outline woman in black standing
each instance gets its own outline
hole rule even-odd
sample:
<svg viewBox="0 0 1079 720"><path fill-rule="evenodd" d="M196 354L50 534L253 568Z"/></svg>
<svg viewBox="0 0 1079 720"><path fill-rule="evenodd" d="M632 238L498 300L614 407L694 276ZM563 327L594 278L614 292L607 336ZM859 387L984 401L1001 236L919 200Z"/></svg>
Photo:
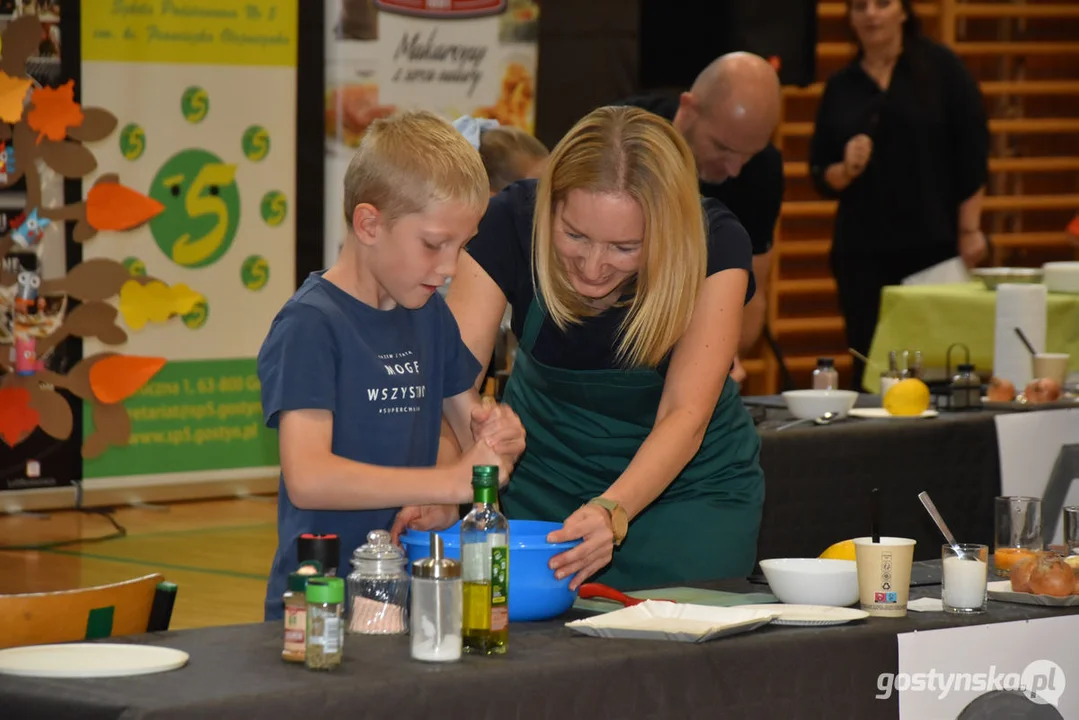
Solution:
<svg viewBox="0 0 1079 720"><path fill-rule="evenodd" d="M981 205L988 173L988 124L979 87L958 57L948 49L922 35L910 0L848 0L848 17L858 43L856 59L829 78L820 103L810 150L811 177L821 195L839 200L830 258L850 347L868 355L879 313L881 289L900 283L904 277L959 255L970 268L988 256L988 243L980 228ZM864 365L855 359L853 387L861 390Z"/></svg>

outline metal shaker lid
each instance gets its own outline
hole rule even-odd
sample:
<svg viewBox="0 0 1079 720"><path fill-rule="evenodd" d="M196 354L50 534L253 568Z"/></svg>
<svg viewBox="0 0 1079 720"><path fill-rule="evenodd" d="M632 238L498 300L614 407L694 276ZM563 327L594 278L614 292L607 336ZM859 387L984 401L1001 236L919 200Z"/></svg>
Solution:
<svg viewBox="0 0 1079 720"><path fill-rule="evenodd" d="M432 556L414 561L412 565L412 573L414 577L429 579L444 579L459 578L461 574L461 564L453 559L444 557L443 539L435 532L430 532L430 546L432 550Z"/></svg>

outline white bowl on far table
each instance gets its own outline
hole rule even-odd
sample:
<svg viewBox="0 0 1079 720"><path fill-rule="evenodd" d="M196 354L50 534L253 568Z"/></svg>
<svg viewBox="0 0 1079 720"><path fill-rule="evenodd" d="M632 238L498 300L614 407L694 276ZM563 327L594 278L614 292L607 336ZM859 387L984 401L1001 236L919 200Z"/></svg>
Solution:
<svg viewBox="0 0 1079 720"><path fill-rule="evenodd" d="M760 560L760 566L772 592L782 603L846 607L859 601L859 591L856 562L851 560L808 558L784 558Z"/></svg>
<svg viewBox="0 0 1079 720"><path fill-rule="evenodd" d="M1044 282L1049 292L1068 293L1079 293L1079 262L1071 261L1061 261L1059 262L1048 262L1043 265Z"/></svg>
<svg viewBox="0 0 1079 720"><path fill-rule="evenodd" d="M858 393L854 391L842 390L796 390L783 392L782 396L788 409L795 418L806 420L819 418L830 412L838 418L846 417L855 404L858 398Z"/></svg>

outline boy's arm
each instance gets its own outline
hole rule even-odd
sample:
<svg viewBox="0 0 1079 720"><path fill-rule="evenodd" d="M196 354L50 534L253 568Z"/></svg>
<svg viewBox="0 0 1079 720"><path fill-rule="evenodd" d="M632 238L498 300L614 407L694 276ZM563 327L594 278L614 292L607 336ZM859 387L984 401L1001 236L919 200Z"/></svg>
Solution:
<svg viewBox="0 0 1079 720"><path fill-rule="evenodd" d="M404 468L379 466L353 461L332 453L333 414L329 410L287 410L281 414L279 436L281 463L285 485L292 503L301 509L354 510L396 507L413 504L467 502L471 495L467 474L460 472L454 464L432 468Z"/></svg>

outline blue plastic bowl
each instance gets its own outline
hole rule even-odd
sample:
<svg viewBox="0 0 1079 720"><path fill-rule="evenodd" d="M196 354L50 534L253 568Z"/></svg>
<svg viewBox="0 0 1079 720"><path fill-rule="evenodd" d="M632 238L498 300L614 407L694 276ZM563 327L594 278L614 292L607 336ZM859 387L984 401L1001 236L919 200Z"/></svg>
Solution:
<svg viewBox="0 0 1079 720"><path fill-rule="evenodd" d="M561 523L538 521L510 520L509 543L509 619L514 622L543 620L553 618L570 609L577 594L568 588L572 575L558 581L547 563L552 557L577 545L580 541L555 544L547 543L546 538L549 533L562 527ZM399 537L410 564L416 560L431 556L429 532L409 529ZM439 533L443 540L445 556L460 561L460 522Z"/></svg>

